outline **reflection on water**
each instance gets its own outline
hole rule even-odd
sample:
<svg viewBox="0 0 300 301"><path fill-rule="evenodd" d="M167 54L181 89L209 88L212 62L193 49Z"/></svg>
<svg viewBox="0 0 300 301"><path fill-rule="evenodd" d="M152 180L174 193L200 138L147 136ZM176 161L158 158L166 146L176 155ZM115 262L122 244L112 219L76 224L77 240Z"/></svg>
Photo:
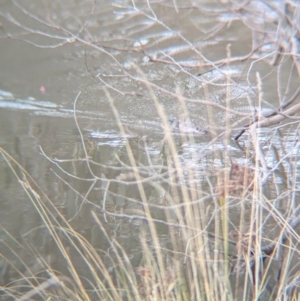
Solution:
<svg viewBox="0 0 300 301"><path fill-rule="evenodd" d="M296 195L299 183L298 145L299 139L298 120L291 119L289 124L256 131L259 142L253 143L254 135L247 131L237 144L229 138L262 113L275 109L290 97L299 85L296 60L285 58L277 65L276 47L288 51L284 43L278 45L276 41L278 11L259 1L248 3L248 9L230 9L218 3L203 2L201 9L195 4L186 7L186 3L154 3L148 8L139 3L132 7L112 6L108 0L99 5L93 1L45 4L34 1L22 4L6 1L0 14L2 31L0 45L4 47L0 60L3 73L0 77L0 136L2 155L0 162L1 174L1 240L0 284L9 288L27 285L23 278L34 276L30 288L41 283L52 286L48 281L57 271L71 292L75 271L92 298L98 295L93 282L97 274L105 287L110 287L109 277L120 283L116 269L126 264L128 269L159 261L158 246L153 233L157 231L159 247L164 255L162 262L168 266L174 261L182 262L197 257L204 246L208 246L207 256L218 264L228 259L228 249L214 237L225 237L226 227L237 230L244 221L247 225L258 225L263 219L262 244L267 244L280 233L286 208L298 206ZM236 242L229 244L230 265L236 262L240 251L232 247ZM239 187L230 187L239 194L232 195L226 191L224 180ZM258 3L266 9L263 18L253 3ZM208 233L207 241L195 242L201 233ZM242 238L255 236L239 228ZM139 277L148 276L147 267L143 267ZM93 257L95 261L85 261L83 254ZM145 244L154 255L145 255ZM171 282L175 281L171 270L167 270ZM262 37L260 31L266 27L269 31ZM80 92L74 113L74 98ZM11 294L22 296L21 288ZM155 227L151 228L150 217L155 221ZM93 264L103 269L93 270ZM234 173L234 169L247 172Z"/></svg>

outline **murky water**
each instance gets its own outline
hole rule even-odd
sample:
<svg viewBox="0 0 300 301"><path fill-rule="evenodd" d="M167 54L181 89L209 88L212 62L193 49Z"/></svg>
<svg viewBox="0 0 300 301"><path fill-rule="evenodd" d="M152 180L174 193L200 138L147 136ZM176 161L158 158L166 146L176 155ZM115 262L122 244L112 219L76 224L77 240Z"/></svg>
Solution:
<svg viewBox="0 0 300 301"><path fill-rule="evenodd" d="M201 3L203 9L216 9L216 15L205 14L205 10L197 9L197 5L185 7L186 3L177 3L177 9L172 8L173 2L154 3L151 9L143 9L145 3L137 3L136 9L125 1L122 5L112 5L110 1L85 1L51 2L29 1L23 3L4 1L1 8L0 59L0 146L25 169L45 194L41 199L47 203L47 196L73 228L84 236L96 249L107 250L109 245L98 229L91 212L97 213L110 233L114 233L129 255L133 265L138 265L142 256L138 244L140 227L143 222L137 219L119 218L123 213L142 212L141 197L137 186L122 183L130 173L131 163L126 146L130 145L136 161L141 166L153 166L155 173L163 173L162 167L167 161L163 142L165 125L180 122L173 130L179 152L179 157L187 174L193 169L197 185L201 183L208 191L209 185L203 183L222 163L222 152L230 150L231 156L242 163L247 155L234 142L224 143L223 128L229 119L232 124L250 115L251 107L263 107L263 111L278 106L278 93L289 99L298 85L297 72L288 56L279 67L268 64L273 50L264 49L266 58L257 61L247 60L226 64L226 58L247 56L262 39L259 35L255 36L241 20L238 12L234 13L217 4L211 6L210 1ZM38 251L41 257L52 256L51 261L58 269L63 261L58 254L48 229L44 227L37 209L20 184L27 176L16 167L19 182L6 161L1 157L1 209L0 213L3 256L14 263L17 256L11 256L11 249L19 249L19 257L35 262L21 246L27 244ZM149 185L145 189L148 200L159 207L165 198ZM180 133L187 127L186 134L194 135L194 144L180 140ZM227 105L228 99L234 112L225 113L219 107ZM161 119L158 103L162 104L166 115L166 120ZM290 137L290 149L294 146L297 138L292 131ZM207 100L217 105L210 110L207 105ZM269 7L267 13L276 18L276 13ZM82 277L87 274L84 265L80 268ZM154 215L159 220L161 212L158 208ZM247 135L240 140L247 146ZM191 121L185 122L187 111ZM257 88L262 80L262 92ZM161 235L165 235L165 229L161 227ZM275 155L269 154L269 163ZM87 158L91 160L90 164L85 163ZM187 98L180 103L181 96ZM247 117L242 124L249 122ZM256 19L258 25L263 21ZM12 237L20 243L13 242Z"/></svg>

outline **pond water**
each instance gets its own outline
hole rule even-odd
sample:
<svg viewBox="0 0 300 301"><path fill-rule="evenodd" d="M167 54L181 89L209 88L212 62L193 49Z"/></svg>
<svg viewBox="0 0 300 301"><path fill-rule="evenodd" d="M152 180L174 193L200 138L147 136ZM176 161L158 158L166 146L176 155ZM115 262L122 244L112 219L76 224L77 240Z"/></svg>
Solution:
<svg viewBox="0 0 300 301"><path fill-rule="evenodd" d="M37 258L51 258L48 263L65 275L70 275L53 236L41 214L42 207L32 201L36 192L54 220L64 219L96 249L106 253L106 264L110 266L108 253L111 247L92 213L96 214L109 234L117 239L128 255L133 266L139 266L143 256L140 244L140 230L144 224L144 206L139 185L127 183L136 180L132 166L134 161L141 171L141 179L168 173L174 153L165 135L170 127L182 168L182 177L178 176L175 181L199 187L208 193L212 184L207 180L216 181L216 171L226 165L226 153L236 162L254 165L249 153L251 146L248 132L240 139L242 147L232 140L241 126L249 123L256 109L264 114L280 105L282 100L291 97L299 85L297 70L292 59L287 56L279 65L269 63L275 59L276 46L272 39L276 33L276 21L283 1L272 1L270 6L258 1L252 1L244 12L236 8L232 11L226 1L212 3L208 1L195 2L177 1L149 2L73 1L30 1L4 1L0 13L0 122L2 158L1 163L1 238L2 244L1 285L6 285L10 280L19 277L11 270L7 272L5 260L24 272L24 262L31 267L35 265ZM167 198L153 183L144 187L147 199L152 206L152 216L159 221L165 220L164 206ZM296 119L281 131L286 141L284 149L296 159L297 123ZM286 189L286 170L276 175L277 189ZM158 234L166 244L170 243L167 227L157 224ZM77 269L82 278L91 277L85 263L78 261ZM240 211L230 205L232 224L239 225ZM276 152L270 149L266 156L270 167L276 164ZM258 132L258 136L267 143L270 131L266 129ZM262 37L259 29L267 18L268 33ZM280 136L272 135L273 143L278 146ZM168 190L169 176L161 186ZM213 210L208 199L206 215ZM275 192L271 188L266 194L272 199ZM261 8L265 11L264 16L255 13ZM230 126L230 140L225 139ZM26 190L30 182L32 190ZM262 46L257 53L255 47Z"/></svg>

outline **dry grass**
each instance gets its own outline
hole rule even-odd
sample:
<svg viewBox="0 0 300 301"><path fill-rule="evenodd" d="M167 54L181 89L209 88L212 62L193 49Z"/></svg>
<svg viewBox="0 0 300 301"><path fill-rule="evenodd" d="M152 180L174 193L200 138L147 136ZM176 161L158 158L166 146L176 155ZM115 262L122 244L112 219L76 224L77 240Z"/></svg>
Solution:
<svg viewBox="0 0 300 301"><path fill-rule="evenodd" d="M64 160L50 158L41 147L41 153L52 165L56 177L71 189L80 201L78 214L85 203L90 206L94 232L101 237L102 246L98 248L80 232L26 171L4 149L0 149L3 158L39 214L42 230L51 240L52 251L46 257L26 243L21 243L3 229L8 238L2 245L12 254L13 260L3 256L2 279L2 300L138 300L299 300L299 235L297 229L300 222L298 149L299 145L299 56L297 35L299 35L299 5L286 0L284 10L262 3L269 11L263 15L251 1L241 6L235 3L216 4L215 8L198 4L182 6L174 2L156 3L139 6L135 3L125 8L115 7L124 19L113 20L111 25L129 25L128 39L140 36L131 46L117 39L98 41L87 24L81 20L78 35L69 31L61 23L57 28L45 18L44 26L65 33L65 43L72 38L92 51L86 55L86 66L90 73L89 56L95 49L111 61L111 74L92 74L100 81L102 94L113 115L124 143L125 156L115 155L115 165L101 164L89 156L98 150L90 150L76 113L83 100L79 92L74 102L74 117L81 140L81 158ZM159 138L141 137L133 123L125 123L119 101L129 94L154 109L162 130ZM177 25L163 18L163 11L170 9L186 13L188 17L218 15L216 25L201 32L212 43L195 43L187 38L189 26L197 27L196 22L176 32ZM240 56L232 53L237 50L224 39L217 45L223 48L226 57L209 59L209 53L220 32L237 20L252 36L249 54ZM151 79L151 71L156 70L158 63L183 76L186 85L197 86L190 90L180 85ZM119 227L129 227L137 224L138 233L131 233L141 259L133 262L131 250L116 232ZM263 87L270 77L277 79L277 100L271 104ZM73 174L65 167L67 163L85 164L87 179ZM118 54L123 51L139 57L127 67ZM70 179L80 182L89 181L89 189L83 196ZM105 13L92 8L85 16L90 21ZM95 191L100 191L102 196L99 206L89 196ZM125 204L113 207L109 200L121 197ZM121 84L120 77L133 82L140 89ZM14 1L25 15L34 18L28 9ZM169 124L170 115L178 120L179 127ZM109 178L105 176L107 169L116 172L116 176ZM136 27L140 19L147 20L139 31ZM272 112L262 115L264 106L272 107ZM9 22L17 22L8 15L1 13ZM268 66L268 73L257 67L263 61L262 67ZM120 191L129 191L133 196L121 195ZM284 68L288 70L289 77L282 76ZM237 66L244 71L235 75ZM275 23L272 13L281 20ZM154 33L153 28L159 29L160 35ZM229 20L221 18L229 13ZM30 233L24 233L24 242ZM278 184L278 179L282 179L283 185ZM287 28L289 35L282 34ZM164 69L166 78L169 70Z"/></svg>

